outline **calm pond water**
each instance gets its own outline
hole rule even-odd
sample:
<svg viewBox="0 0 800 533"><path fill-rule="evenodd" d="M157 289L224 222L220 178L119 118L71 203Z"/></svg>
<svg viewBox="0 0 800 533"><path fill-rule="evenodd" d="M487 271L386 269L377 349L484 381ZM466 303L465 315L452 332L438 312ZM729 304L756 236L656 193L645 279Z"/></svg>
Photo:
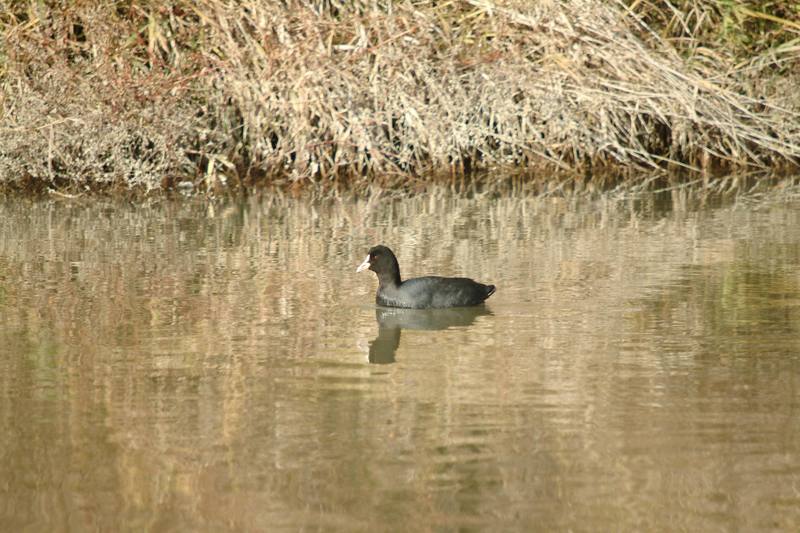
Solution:
<svg viewBox="0 0 800 533"><path fill-rule="evenodd" d="M25 531L529 530L787 530L800 529L800 204L777 195L702 202L687 192L584 200L509 197L468 199L436 194L411 199L320 203L285 199L253 199L239 203L165 202L141 206L98 201L0 202L0 531ZM405 275L465 275L499 286L485 307L437 312L376 309L374 273L354 273L372 244L394 247Z"/></svg>

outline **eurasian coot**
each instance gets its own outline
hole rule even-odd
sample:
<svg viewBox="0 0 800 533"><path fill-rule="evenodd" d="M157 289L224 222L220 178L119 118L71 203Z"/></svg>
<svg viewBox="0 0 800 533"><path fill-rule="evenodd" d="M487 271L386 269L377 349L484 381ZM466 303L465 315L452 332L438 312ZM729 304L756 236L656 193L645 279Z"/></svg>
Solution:
<svg viewBox="0 0 800 533"><path fill-rule="evenodd" d="M377 274L379 282L376 298L376 303L381 306L419 309L432 308L441 308L479 305L495 292L495 286L482 284L467 278L449 278L434 276L414 278L405 281L401 280L399 265L394 253L387 246L379 245L370 249L367 257L357 269L358 273L368 268Z"/></svg>

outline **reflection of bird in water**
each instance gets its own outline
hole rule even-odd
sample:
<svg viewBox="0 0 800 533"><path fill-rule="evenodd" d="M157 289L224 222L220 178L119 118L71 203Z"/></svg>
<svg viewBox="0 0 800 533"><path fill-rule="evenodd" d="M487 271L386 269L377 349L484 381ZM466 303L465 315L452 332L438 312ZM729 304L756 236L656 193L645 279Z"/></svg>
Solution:
<svg viewBox="0 0 800 533"><path fill-rule="evenodd" d="M466 307L439 309L426 309L376 308L376 320L378 324L378 335L369 345L369 359L370 363L382 364L393 363L395 359L395 354L399 344L402 329L423 330L442 330L454 327L466 327L472 325L477 317L492 314L485 306Z"/></svg>
<svg viewBox="0 0 800 533"><path fill-rule="evenodd" d="M369 362L375 364L386 364L395 362L395 354L399 345L401 328L384 328L379 326L377 337L369 343Z"/></svg>

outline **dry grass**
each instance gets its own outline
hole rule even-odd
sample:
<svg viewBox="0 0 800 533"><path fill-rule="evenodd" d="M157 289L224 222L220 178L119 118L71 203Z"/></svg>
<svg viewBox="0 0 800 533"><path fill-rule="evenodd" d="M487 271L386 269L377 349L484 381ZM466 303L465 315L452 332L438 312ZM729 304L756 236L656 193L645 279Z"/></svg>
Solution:
<svg viewBox="0 0 800 533"><path fill-rule="evenodd" d="M674 46L685 51L688 56L703 53L722 54L741 63L757 61L776 69L787 69L796 68L800 62L797 46L800 42L800 4L794 1L776 0L749 1L741 0L626 0L626 5Z"/></svg>
<svg viewBox="0 0 800 533"><path fill-rule="evenodd" d="M268 183L294 186L308 184L327 189L343 186L414 186L436 175L461 176L479 170L559 171L579 176L617 168L712 171L734 167L760 168L797 167L800 156L799 101L787 101L779 86L793 82L791 73L775 72L775 61L766 54L744 63L733 55L679 46L650 28L657 3L630 6L591 0L544 2L469 0L445 2L412 1L389 3L295 0L283 4L261 0L187 2L25 2L0 0L0 26L4 47L0 54L0 182L6 186L77 191L115 188L149 190L174 187L180 180L208 190ZM691 27L676 15L670 23Z"/></svg>

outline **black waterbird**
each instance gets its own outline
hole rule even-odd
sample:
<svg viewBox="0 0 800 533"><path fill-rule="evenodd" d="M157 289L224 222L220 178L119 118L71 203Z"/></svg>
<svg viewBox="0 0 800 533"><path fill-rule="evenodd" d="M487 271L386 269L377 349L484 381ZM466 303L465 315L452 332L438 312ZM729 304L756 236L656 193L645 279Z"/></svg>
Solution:
<svg viewBox="0 0 800 533"><path fill-rule="evenodd" d="M418 309L443 308L479 305L495 292L495 286L480 283L468 278L457 277L451 278L435 276L419 277L402 281L398 262L392 250L385 246L379 245L370 249L367 257L357 269L358 273L368 268L377 274L379 284L376 296L376 303L382 306Z"/></svg>

